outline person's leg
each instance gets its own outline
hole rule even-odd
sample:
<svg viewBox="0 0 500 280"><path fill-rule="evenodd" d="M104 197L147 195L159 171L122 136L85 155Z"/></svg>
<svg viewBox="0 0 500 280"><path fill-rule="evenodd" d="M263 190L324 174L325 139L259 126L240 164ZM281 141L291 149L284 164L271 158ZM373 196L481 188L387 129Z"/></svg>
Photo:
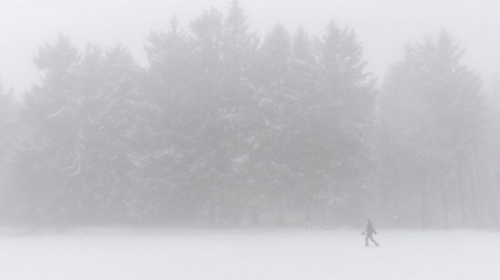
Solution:
<svg viewBox="0 0 500 280"><path fill-rule="evenodd" d="M378 248L379 245L374 239L372 235L370 235L370 239Z"/></svg>
<svg viewBox="0 0 500 280"><path fill-rule="evenodd" d="M367 246L369 246L369 239L371 238L371 234L367 233L365 235L365 246L369 247Z"/></svg>

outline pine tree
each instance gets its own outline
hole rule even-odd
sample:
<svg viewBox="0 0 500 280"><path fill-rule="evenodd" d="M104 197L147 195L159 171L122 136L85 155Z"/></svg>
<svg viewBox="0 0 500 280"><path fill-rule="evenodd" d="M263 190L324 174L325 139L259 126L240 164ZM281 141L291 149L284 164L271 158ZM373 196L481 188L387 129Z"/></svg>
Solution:
<svg viewBox="0 0 500 280"><path fill-rule="evenodd" d="M143 168L148 154L149 140L153 136L151 132L152 120L157 115L153 114L158 110L142 91L142 71L125 48L120 46L102 52L98 47L95 51L88 50L85 54L80 70L82 85L82 93L86 98L82 103L80 116L82 140L86 151L83 155L81 176L84 183L81 188L85 190L85 202L89 204L88 209L99 209L99 212L89 213L92 217L100 216L100 219L115 221L120 221L147 218L147 214L156 205L150 200L157 195L151 193L151 188L145 181L143 177Z"/></svg>
<svg viewBox="0 0 500 280"><path fill-rule="evenodd" d="M234 223L240 219L243 203L246 199L244 195L244 188L248 183L248 169L241 164L241 159L248 158L248 148L252 133L251 122L247 122L253 113L247 105L251 99L253 88L250 74L253 62L253 55L256 50L256 40L255 35L249 32L246 17L237 2L233 2L226 16L214 9L207 11L197 19L191 22L192 44L196 55L196 78L194 78L197 96L196 104L199 108L194 116L196 134L192 136L197 141L195 145L198 152L198 168L197 178L201 181L194 183L201 188L198 193L202 195L209 220L219 219Z"/></svg>
<svg viewBox="0 0 500 280"><path fill-rule="evenodd" d="M323 201L336 207L341 207L345 213L348 205L355 209L360 209L350 202L359 200L360 188L364 185L370 161L371 150L369 145L373 127L374 97L375 99L374 83L371 75L365 71L366 63L363 59L361 44L357 41L354 32L348 28L340 29L335 22L331 22L327 27L325 36L320 41L317 49L318 65L318 101L319 105L314 113L318 119L316 125L318 130L316 139L311 147L317 155L317 165L322 167L318 173L323 185L323 191L317 195ZM320 129L326 133L319 133Z"/></svg>
<svg viewBox="0 0 500 280"><path fill-rule="evenodd" d="M3 86L0 82L0 132L0 161L4 162L8 158L12 156L12 149L14 148L16 125L18 125L15 98L12 91L5 91Z"/></svg>
<svg viewBox="0 0 500 280"><path fill-rule="evenodd" d="M203 118L204 110L201 103L202 96L196 91L200 85L201 81L195 55L195 42L185 31L180 28L177 19L173 17L168 32L153 32L148 39L147 51L150 66L146 76L145 89L149 97L157 104L159 109L156 124L152 129L157 134L149 146L154 150L148 164L146 176L149 180L148 184L160 190L161 202L159 215L168 220L193 220L198 212L199 203L193 181L197 180L196 175L189 171L198 170L197 164L199 159L196 155L196 151L193 132L198 124Z"/></svg>
<svg viewBox="0 0 500 280"><path fill-rule="evenodd" d="M73 142L78 135L78 126L75 122L80 100L77 91L78 86L77 69L81 58L77 50L71 43L68 37L60 35L57 42L53 45L46 44L39 52L33 61L43 73L41 86L35 86L25 97L25 107L21 114L21 120L27 123L32 130L32 137L23 144L23 148L20 152L20 160L17 164L17 173L20 183L19 192L23 199L20 203L20 207L24 209L26 217L38 220L56 220L55 216L67 210L63 202L72 200L73 190L66 182L77 169L81 148Z"/></svg>
<svg viewBox="0 0 500 280"><path fill-rule="evenodd" d="M290 122L294 124L294 130L292 134L295 141L295 147L288 152L293 154L294 159L291 173L295 188L294 203L299 209L303 209L306 214L307 219L307 223L311 224L311 213L316 203L318 192L321 188L321 179L316 171L321 170L321 160L318 161L318 154L314 152L315 143L318 131L318 109L322 106L318 89L318 69L317 60L315 54L315 45L313 40L309 38L304 29L299 28L293 37L292 42L292 57L290 65L290 73L289 77L290 85L290 94L293 98L294 102L290 104L292 108L293 113L289 116Z"/></svg>
<svg viewBox="0 0 500 280"><path fill-rule="evenodd" d="M382 119L385 128L394 140L394 146L402 150L408 156L400 159L412 163L398 166L400 170L395 170L395 174L410 173L415 181L411 182L416 188L421 226L425 227L429 226L429 216L440 208L430 207L437 202L436 198L441 198L441 207L444 214L443 224L447 224L451 195L454 191L451 187L460 183L457 174L465 172L460 167L466 161L471 148L479 139L483 119L482 114L484 107L480 89L481 83L478 76L461 63L463 52L447 32L442 31L438 37L426 36L422 42L410 44L405 50L405 57L391 68L384 86L384 93L381 99Z"/></svg>
<svg viewBox="0 0 500 280"><path fill-rule="evenodd" d="M73 46L68 38L61 35L55 44L42 46L34 61L43 73L42 84L34 87L25 97L25 106L21 113L22 119L31 130L30 136L21 147L16 168L17 175L20 186L18 196L24 217L29 221L43 223L74 223L106 221L122 221L131 219L137 212L132 202L141 201L148 198L137 196L137 185L141 184L137 163L139 158L143 158L147 151L141 150L138 140L148 135L147 130L149 124L145 121L150 105L139 90L140 80L140 71L130 55L124 48L119 47L107 52L95 46L89 46L85 52L81 53ZM147 211L147 207L141 207L143 212Z"/></svg>
<svg viewBox="0 0 500 280"><path fill-rule="evenodd" d="M255 170L254 174L260 177L260 189L258 198L265 198L266 207L279 212L279 223L283 223L283 212L289 199L289 186L294 183L289 182L292 164L294 160L289 152L295 148L295 140L290 138L294 125L292 117L295 113L293 106L295 99L290 89L290 73L292 49L291 42L291 37L282 24L277 24L265 38L260 49L256 67L259 89L254 98L256 105L258 128L255 140L259 144L253 153L255 162L261 163L260 170Z"/></svg>
<svg viewBox="0 0 500 280"><path fill-rule="evenodd" d="M12 221L12 217L15 217L17 213L15 206L14 196L16 189L15 181L12 175L12 164L15 160L17 156L16 150L17 151L20 141L24 135L25 129L19 121L18 118L18 111L19 105L16 101L14 94L11 90L7 91L0 82L0 195L0 220L4 222L9 220Z"/></svg>

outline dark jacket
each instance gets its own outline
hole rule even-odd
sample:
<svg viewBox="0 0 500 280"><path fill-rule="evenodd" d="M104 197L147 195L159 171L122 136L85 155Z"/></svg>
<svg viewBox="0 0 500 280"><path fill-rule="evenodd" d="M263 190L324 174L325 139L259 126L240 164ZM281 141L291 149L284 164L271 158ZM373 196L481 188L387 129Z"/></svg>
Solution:
<svg viewBox="0 0 500 280"><path fill-rule="evenodd" d="M376 230L374 228L372 223L370 222L369 221L366 227L366 234L369 235L373 234L373 233L377 234Z"/></svg>

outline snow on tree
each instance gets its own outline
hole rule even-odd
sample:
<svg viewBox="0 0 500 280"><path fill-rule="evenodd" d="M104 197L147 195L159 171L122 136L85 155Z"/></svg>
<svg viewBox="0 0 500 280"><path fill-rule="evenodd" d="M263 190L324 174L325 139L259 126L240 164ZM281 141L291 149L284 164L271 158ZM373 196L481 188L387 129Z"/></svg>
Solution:
<svg viewBox="0 0 500 280"><path fill-rule="evenodd" d="M421 42L409 44L406 48L404 58L392 67L385 82L383 94L380 99L381 117L383 128L389 138L387 144L391 145L391 149L398 149L402 152L392 154L388 152L385 156L392 157L395 179L393 183L401 187L407 186L406 190L395 192L408 193L413 189L414 198L405 198L407 204L414 204L418 209L422 227L430 226L430 213L441 210L443 214L443 224L448 225L450 204L457 203L457 196L463 196L461 173L467 172L462 167L467 161L472 147L480 138L484 107L479 76L462 64L461 59L463 52L458 45L447 32L443 31L436 37L428 36ZM400 197L394 197L398 201L405 201Z"/></svg>
<svg viewBox="0 0 500 280"><path fill-rule="evenodd" d="M323 190L318 194L318 198L338 209L342 215L350 215L349 211L357 211L361 209L358 205L371 161L371 150L370 145L373 129L374 102L376 94L374 87L374 81L370 74L366 72L366 62L363 58L362 46L356 39L354 32L346 27L341 30L333 20L328 24L326 31L317 48L318 66L318 106L315 113L319 119L317 125L326 132L317 135L314 148L318 154L318 165L322 166L321 173L317 174L322 177Z"/></svg>
<svg viewBox="0 0 500 280"><path fill-rule="evenodd" d="M120 47L113 49L106 53L98 47L90 46L82 54L71 43L68 37L61 35L54 45L47 44L41 48L34 61L43 74L41 84L33 87L24 98L25 105L21 113L21 118L31 130L31 137L26 138L20 150L16 170L20 186L18 196L21 200L22 211L28 220L40 222L60 223L97 221L96 217L102 220L113 220L129 218L131 209L129 204L136 199L133 179L136 159L141 157L136 154L144 151L137 149L137 141L148 134L141 129L146 129L148 124L144 122L143 111L150 107L139 91L140 80L139 69L126 50ZM127 198L133 194L134 199Z"/></svg>

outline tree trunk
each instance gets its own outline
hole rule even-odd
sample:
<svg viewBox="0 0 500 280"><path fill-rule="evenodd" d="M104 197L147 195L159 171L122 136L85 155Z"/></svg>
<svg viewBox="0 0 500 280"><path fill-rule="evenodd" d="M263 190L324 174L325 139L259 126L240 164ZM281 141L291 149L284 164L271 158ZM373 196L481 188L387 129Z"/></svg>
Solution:
<svg viewBox="0 0 500 280"><path fill-rule="evenodd" d="M462 223L462 227L467 227L468 225L467 212L466 208L465 193L465 187L464 176L463 172L464 172L462 165L459 161L457 167L458 172L459 176L459 179L457 183L458 187L459 201L460 199L459 205L460 203L460 212Z"/></svg>
<svg viewBox="0 0 500 280"><path fill-rule="evenodd" d="M305 210L306 226L309 227L312 225L311 210L311 206L309 205L307 205Z"/></svg>
<svg viewBox="0 0 500 280"><path fill-rule="evenodd" d="M253 210L251 214L251 222L252 226L257 227L260 225L259 218L259 212L257 210Z"/></svg>
<svg viewBox="0 0 500 280"><path fill-rule="evenodd" d="M421 229L428 229L427 214L428 209L427 208L428 204L427 203L426 184L424 183L425 184L421 184L420 191L420 215Z"/></svg>
<svg viewBox="0 0 500 280"><path fill-rule="evenodd" d="M449 227L449 207L447 189L445 188L443 188L441 196L442 196L442 204L443 216L443 220L444 228L448 229Z"/></svg>
<svg viewBox="0 0 500 280"><path fill-rule="evenodd" d="M321 220L321 225L324 227L326 224L326 216L324 206L325 205L321 204L320 208L321 212L320 210Z"/></svg>

